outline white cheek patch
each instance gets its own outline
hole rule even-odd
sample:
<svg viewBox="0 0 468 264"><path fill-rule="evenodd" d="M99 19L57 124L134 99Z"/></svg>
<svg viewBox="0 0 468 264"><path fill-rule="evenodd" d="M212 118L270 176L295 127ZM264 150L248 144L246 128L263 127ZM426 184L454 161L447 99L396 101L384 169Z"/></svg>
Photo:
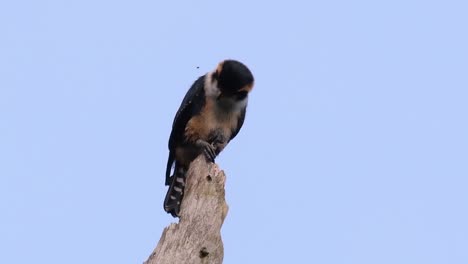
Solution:
<svg viewBox="0 0 468 264"><path fill-rule="evenodd" d="M245 97L243 100L239 101L236 103L236 107L239 109L245 108L247 105L248 101L248 97Z"/></svg>
<svg viewBox="0 0 468 264"><path fill-rule="evenodd" d="M230 114L236 114L238 113L247 106L248 99L247 97L239 101L232 98L224 98L218 101L217 102L217 108L221 110L218 111L225 112L227 111Z"/></svg>
<svg viewBox="0 0 468 264"><path fill-rule="evenodd" d="M205 82L204 87L205 91L205 95L208 97L218 97L221 93L220 89L217 86L217 81L213 81L212 76L212 74L215 72L211 72L206 74Z"/></svg>

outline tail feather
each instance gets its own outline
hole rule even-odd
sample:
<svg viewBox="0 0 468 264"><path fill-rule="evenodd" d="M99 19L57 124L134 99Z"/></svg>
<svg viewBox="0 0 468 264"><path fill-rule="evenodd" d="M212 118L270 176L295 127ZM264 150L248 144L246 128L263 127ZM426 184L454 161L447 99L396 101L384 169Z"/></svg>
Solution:
<svg viewBox="0 0 468 264"><path fill-rule="evenodd" d="M165 183L166 186L170 185L171 177L170 175L171 173L172 166L174 162L174 156L172 152L170 152L168 158L166 170L166 174Z"/></svg>
<svg viewBox="0 0 468 264"><path fill-rule="evenodd" d="M184 169L175 167L175 173L170 184L169 188L164 201L164 210L169 213L174 217L178 217L180 212L181 203L184 195L185 183L185 173Z"/></svg>

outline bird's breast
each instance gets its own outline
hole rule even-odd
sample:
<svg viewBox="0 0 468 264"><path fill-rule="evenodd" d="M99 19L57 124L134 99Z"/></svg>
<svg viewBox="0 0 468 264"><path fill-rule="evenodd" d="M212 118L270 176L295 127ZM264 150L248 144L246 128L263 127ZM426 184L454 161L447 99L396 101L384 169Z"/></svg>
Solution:
<svg viewBox="0 0 468 264"><path fill-rule="evenodd" d="M222 134L223 138L229 139L232 133L238 125L238 121L241 114L242 109L246 107L246 102L233 102L228 99L216 100L218 99L208 97L199 115L194 116L187 124L185 132L188 139L193 142L199 139L209 141L213 134L214 133Z"/></svg>

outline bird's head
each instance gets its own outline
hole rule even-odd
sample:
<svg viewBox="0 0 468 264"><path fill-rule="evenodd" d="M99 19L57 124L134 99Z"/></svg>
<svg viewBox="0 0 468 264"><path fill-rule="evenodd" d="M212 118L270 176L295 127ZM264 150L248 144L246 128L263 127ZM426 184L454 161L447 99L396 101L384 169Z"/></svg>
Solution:
<svg viewBox="0 0 468 264"><path fill-rule="evenodd" d="M215 71L213 72L212 79L217 81L217 85L221 93L220 97L233 97L238 100L242 100L247 97L248 93L252 90L254 83L254 78L251 72L245 65L238 61L232 60L226 60L220 63L219 63Z"/></svg>

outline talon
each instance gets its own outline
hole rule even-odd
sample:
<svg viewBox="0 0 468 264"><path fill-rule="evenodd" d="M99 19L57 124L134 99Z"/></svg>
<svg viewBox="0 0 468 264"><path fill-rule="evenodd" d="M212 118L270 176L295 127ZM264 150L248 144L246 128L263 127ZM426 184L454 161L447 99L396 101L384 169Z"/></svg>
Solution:
<svg viewBox="0 0 468 264"><path fill-rule="evenodd" d="M205 155L205 156L209 161L214 162L216 157L216 151L214 146L206 142L207 141L198 140L196 144L200 146L202 148Z"/></svg>
<svg viewBox="0 0 468 264"><path fill-rule="evenodd" d="M216 154L213 146L208 144L207 146L206 144L204 151L205 149L205 154L208 160L211 160L209 161L214 162L216 157Z"/></svg>

